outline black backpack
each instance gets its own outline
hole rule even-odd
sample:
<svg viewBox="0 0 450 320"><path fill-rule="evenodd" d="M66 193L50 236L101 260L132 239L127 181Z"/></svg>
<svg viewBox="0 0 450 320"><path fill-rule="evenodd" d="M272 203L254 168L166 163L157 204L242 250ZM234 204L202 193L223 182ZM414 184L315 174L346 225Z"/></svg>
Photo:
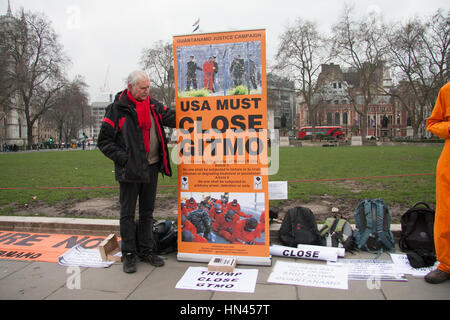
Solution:
<svg viewBox="0 0 450 320"><path fill-rule="evenodd" d="M286 214L281 225L279 232L279 237L282 244L286 246L295 247L299 244L316 245L322 245L323 240L319 233L318 228L314 214L309 208L301 207L296 207L289 210Z"/></svg>
<svg viewBox="0 0 450 320"><path fill-rule="evenodd" d="M412 267L416 268L432 266L436 261L436 257L434 241L434 227L435 211L431 209L427 203L423 202L418 202L404 213L401 218L401 233L399 241L399 246L402 251L406 253L409 261Z"/></svg>
<svg viewBox="0 0 450 320"><path fill-rule="evenodd" d="M174 221L166 220L160 220L158 221L154 221L153 227L154 241L154 249L153 249L156 254L167 254L173 252L177 250L177 226Z"/></svg>

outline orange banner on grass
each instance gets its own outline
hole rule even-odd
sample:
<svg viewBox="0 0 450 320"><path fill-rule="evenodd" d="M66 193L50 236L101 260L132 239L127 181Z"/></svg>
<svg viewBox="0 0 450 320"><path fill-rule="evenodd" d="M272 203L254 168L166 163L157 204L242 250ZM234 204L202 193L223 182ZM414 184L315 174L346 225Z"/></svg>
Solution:
<svg viewBox="0 0 450 320"><path fill-rule="evenodd" d="M212 255L236 256L241 258L248 257L267 261L269 257L268 193L268 158L266 60L265 30L242 31L175 36L173 42L175 69L176 108L177 117L179 233L178 238L178 256L180 260L190 255L205 261Z"/></svg>

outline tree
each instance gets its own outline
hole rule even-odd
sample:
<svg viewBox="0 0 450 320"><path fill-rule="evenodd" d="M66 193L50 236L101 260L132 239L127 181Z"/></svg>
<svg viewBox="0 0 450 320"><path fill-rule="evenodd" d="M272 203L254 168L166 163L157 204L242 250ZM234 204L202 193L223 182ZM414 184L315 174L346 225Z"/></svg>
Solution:
<svg viewBox="0 0 450 320"><path fill-rule="evenodd" d="M175 93L174 76L174 60L172 44L168 42L158 41L151 48L143 50L141 58L141 64L145 70L149 72L151 87L155 90L152 94L163 101L166 106L174 106Z"/></svg>
<svg viewBox="0 0 450 320"><path fill-rule="evenodd" d="M15 90L15 82L12 76L11 63L9 55L9 51L10 47L7 43L7 29L2 27L1 25L2 29L0 32L0 104L3 108L0 112L8 113L6 106Z"/></svg>
<svg viewBox="0 0 450 320"><path fill-rule="evenodd" d="M70 142L70 140L76 138L79 131L83 129L85 126L90 124L90 111L88 101L87 85L81 76L77 76L73 81L65 83L64 87L56 94L55 101L56 99L55 107L51 109L46 117L47 123L52 123L57 128L59 135L59 143L66 142Z"/></svg>
<svg viewBox="0 0 450 320"><path fill-rule="evenodd" d="M15 89L19 98L19 105L26 116L28 145L33 145L33 126L39 118L55 105L55 95L63 86L63 66L69 62L69 61L62 51L62 46L58 41L57 36L52 28L50 23L43 14L29 13L22 11L21 16L17 18L12 22L13 26L6 34L6 42L10 48L7 53L12 65L11 71L12 73L11 77L15 80Z"/></svg>
<svg viewBox="0 0 450 320"><path fill-rule="evenodd" d="M281 71L288 75L289 79L294 80L299 87L299 93L308 109L309 117L309 122L313 127L313 133L316 122L315 116L316 110L320 104L314 98L320 89L317 83L321 65L329 59L327 42L323 36L318 32L316 24L312 22L303 20L300 17L292 26L288 26L280 38L280 42L276 56L276 65L274 69Z"/></svg>
<svg viewBox="0 0 450 320"><path fill-rule="evenodd" d="M333 48L332 55L352 69L357 74L358 84L348 87L348 99L352 103L355 110L360 116L362 120L360 124L363 138L365 140L365 132L367 132L367 116L370 104L374 104L376 96L382 92L383 82L383 76L387 46L384 35L388 32L380 16L375 14L371 14L362 17L358 20L353 17L353 8L345 5L343 13L338 23L333 26Z"/></svg>
<svg viewBox="0 0 450 320"><path fill-rule="evenodd" d="M434 14L424 23L417 17L406 22L393 26L387 38L389 43L389 55L392 67L396 76L400 81L396 90L390 93L394 97L399 100L402 106L407 110L413 131L414 138L418 138L419 129L433 108L438 91L443 85L449 81L449 71L448 66L450 45L449 12L445 18L441 9Z"/></svg>
<svg viewBox="0 0 450 320"><path fill-rule="evenodd" d="M15 18L9 13L0 19L0 120L0 125L3 120L8 114L13 103L12 102L14 94L16 90L15 86L16 82L13 75L13 64L11 56L11 47L8 42L9 38L9 32L14 26Z"/></svg>

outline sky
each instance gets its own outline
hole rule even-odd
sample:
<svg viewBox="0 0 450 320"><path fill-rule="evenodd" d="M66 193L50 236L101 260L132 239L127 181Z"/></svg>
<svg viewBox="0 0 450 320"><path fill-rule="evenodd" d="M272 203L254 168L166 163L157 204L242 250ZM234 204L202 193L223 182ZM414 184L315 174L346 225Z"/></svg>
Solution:
<svg viewBox="0 0 450 320"><path fill-rule="evenodd" d="M192 34L193 24L200 18L200 29L194 33L202 33L258 29L266 29L266 51L268 64L272 62L279 43L279 36L298 18L316 22L320 32L328 33L341 14L345 4L354 5L355 11L358 15L364 15L371 12L383 15L386 22L393 21L404 21L415 16L425 17L432 14L439 8L450 10L450 0L302 0L230 0L222 1L200 0L130 0L126 1L108 0L9 0L12 12L17 13L22 7L27 11L44 13L57 34L66 54L72 62L67 67L68 79L72 79L77 75L81 75L87 84L91 102L104 100L105 93L115 93L125 88L125 79L131 71L142 68L139 63L143 49L152 47L156 41L172 42L173 36ZM0 15L7 14L8 0L0 0Z"/></svg>

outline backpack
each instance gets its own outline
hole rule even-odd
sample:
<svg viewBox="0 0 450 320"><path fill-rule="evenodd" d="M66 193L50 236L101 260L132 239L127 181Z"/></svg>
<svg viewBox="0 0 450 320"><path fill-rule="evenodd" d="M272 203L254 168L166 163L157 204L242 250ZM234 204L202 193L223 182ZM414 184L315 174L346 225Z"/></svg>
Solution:
<svg viewBox="0 0 450 320"><path fill-rule="evenodd" d="M399 241L399 246L402 251L406 253L412 267L416 268L432 266L436 261L436 257L434 241L434 227L435 211L431 209L427 203L423 202L418 202L404 213L401 218L401 233Z"/></svg>
<svg viewBox="0 0 450 320"><path fill-rule="evenodd" d="M160 220L158 221L154 221L153 227L154 241L154 249L153 249L156 254L167 254L173 252L177 250L177 226L174 221L166 220Z"/></svg>
<svg viewBox="0 0 450 320"><path fill-rule="evenodd" d="M273 221L271 220L278 219L278 215L279 211L278 208L271 208L273 209L269 209L269 218L271 223Z"/></svg>
<svg viewBox="0 0 450 320"><path fill-rule="evenodd" d="M301 207L296 207L290 209L286 214L281 225L279 232L279 237L282 244L286 246L295 247L299 244L316 245L322 245L322 239L319 233L315 217L313 213L309 208Z"/></svg>
<svg viewBox="0 0 450 320"><path fill-rule="evenodd" d="M391 216L388 207L382 199L366 199L359 203L354 212L354 217L357 230L355 230L354 235L356 244L359 249L370 252L378 252L379 254L385 250L392 251L395 247L394 237L390 230Z"/></svg>
<svg viewBox="0 0 450 320"><path fill-rule="evenodd" d="M334 247L345 248L346 250L351 252L355 249L356 245L354 241L353 232L352 228L349 222L345 219L334 216L326 219L321 229L319 230L320 234L324 239L325 245L328 247Z"/></svg>

